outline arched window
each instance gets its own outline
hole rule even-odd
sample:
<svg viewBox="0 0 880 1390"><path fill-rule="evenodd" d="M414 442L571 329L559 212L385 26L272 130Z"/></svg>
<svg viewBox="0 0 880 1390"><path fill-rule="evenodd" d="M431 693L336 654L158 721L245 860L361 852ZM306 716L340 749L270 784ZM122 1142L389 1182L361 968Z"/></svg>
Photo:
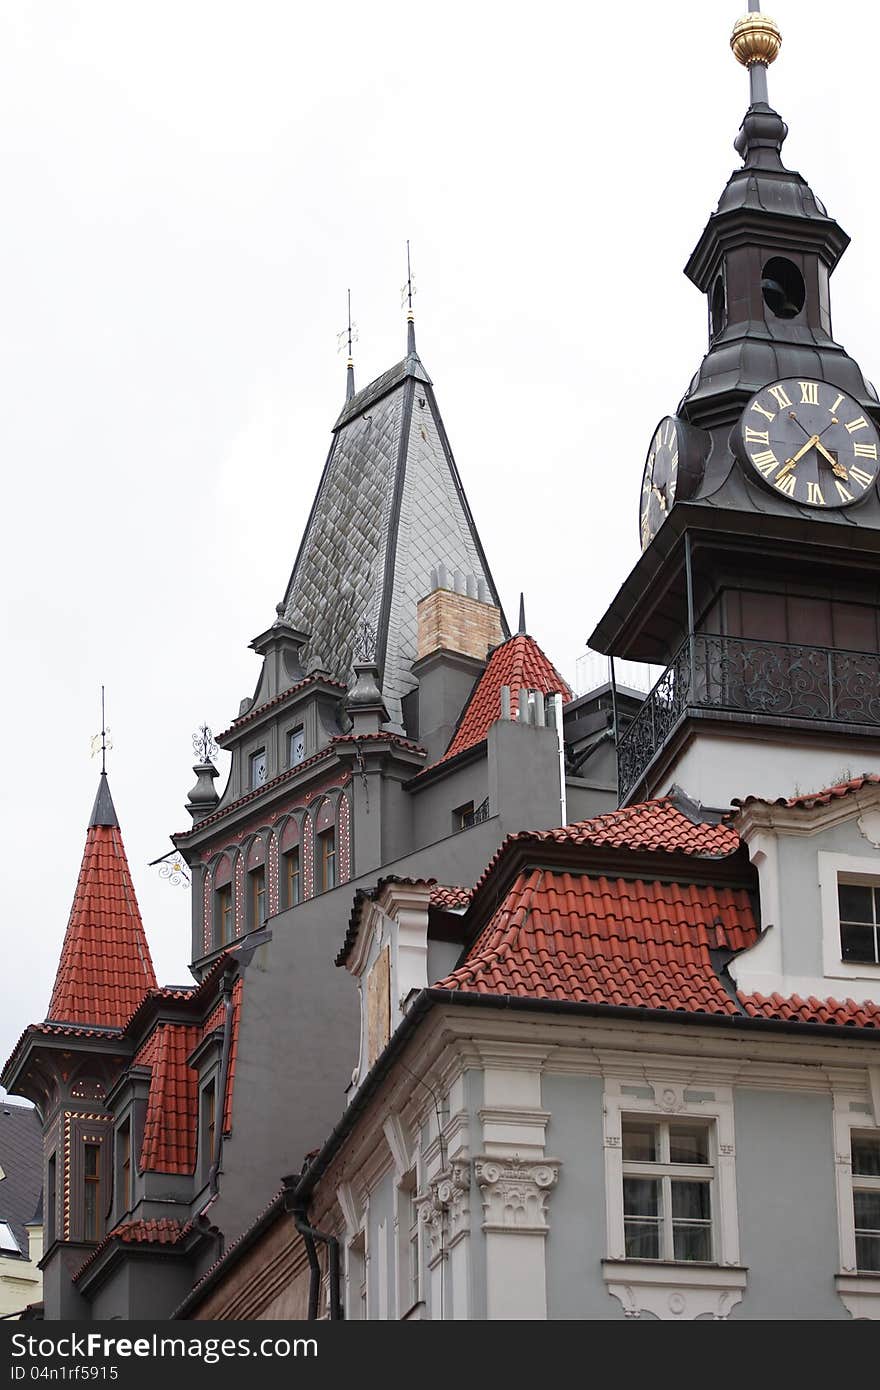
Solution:
<svg viewBox="0 0 880 1390"><path fill-rule="evenodd" d="M280 847L281 851L281 887L282 903L285 908L295 907L303 900L303 867L301 859L300 829L298 821L292 818L285 824L281 837Z"/></svg>
<svg viewBox="0 0 880 1390"><path fill-rule="evenodd" d="M319 808L316 821L317 859L316 865L318 884L322 892L328 891L336 887L338 879L337 839L335 806L329 799L325 799Z"/></svg>
<svg viewBox="0 0 880 1390"><path fill-rule="evenodd" d="M262 926L268 915L267 879L266 868L266 838L260 835L252 842L248 852L246 864L246 918L248 931L257 930Z"/></svg>
<svg viewBox="0 0 880 1390"><path fill-rule="evenodd" d="M223 854L214 869L214 937L215 945L220 946L228 944L235 938L235 911L232 863L229 854Z"/></svg>

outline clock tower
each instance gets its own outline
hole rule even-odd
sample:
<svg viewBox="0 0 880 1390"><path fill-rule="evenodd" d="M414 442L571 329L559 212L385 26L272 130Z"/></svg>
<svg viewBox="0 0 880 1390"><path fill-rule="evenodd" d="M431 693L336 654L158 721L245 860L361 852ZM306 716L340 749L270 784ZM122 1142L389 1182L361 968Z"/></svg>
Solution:
<svg viewBox="0 0 880 1390"><path fill-rule="evenodd" d="M590 638L592 647L616 657L662 665L665 670L636 717L618 738L619 797L626 804L679 786L703 804L720 807L744 792L774 797L834 782L840 775L880 766L880 405L874 388L832 333L830 278L850 240L800 174L785 167L781 154L788 127L768 101L767 71L782 45L778 26L753 4L730 38L735 57L749 70L751 100L734 145L743 165L734 170L687 263L686 275L707 299L708 350L675 412L659 422L647 451L638 510L642 555Z"/></svg>

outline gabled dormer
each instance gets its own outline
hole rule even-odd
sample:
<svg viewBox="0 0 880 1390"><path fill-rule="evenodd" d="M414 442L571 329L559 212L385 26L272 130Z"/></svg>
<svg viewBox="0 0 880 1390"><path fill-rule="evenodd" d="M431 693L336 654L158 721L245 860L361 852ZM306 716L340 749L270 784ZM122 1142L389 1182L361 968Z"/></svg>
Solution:
<svg viewBox="0 0 880 1390"><path fill-rule="evenodd" d="M759 942L732 962L729 970L742 994L821 1000L850 998L858 1003L880 1000L880 775L868 774L845 780L821 792L773 802L749 797L741 805L736 824L758 874L763 932Z"/></svg>

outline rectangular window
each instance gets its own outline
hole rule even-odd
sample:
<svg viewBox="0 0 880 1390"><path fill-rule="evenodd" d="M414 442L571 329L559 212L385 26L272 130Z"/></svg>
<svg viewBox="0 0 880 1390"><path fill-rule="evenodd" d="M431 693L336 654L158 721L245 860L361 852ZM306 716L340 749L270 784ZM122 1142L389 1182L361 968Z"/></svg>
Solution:
<svg viewBox="0 0 880 1390"><path fill-rule="evenodd" d="M327 891L336 887L336 846L335 829L331 827L319 834L322 891Z"/></svg>
<svg viewBox="0 0 880 1390"><path fill-rule="evenodd" d="M880 1273L880 1135L874 1134L869 1135L853 1132L851 1138L853 1201L857 1269L861 1272Z"/></svg>
<svg viewBox="0 0 880 1390"><path fill-rule="evenodd" d="M234 929L233 894L232 883L225 885L217 890L216 898L217 910L217 921L219 940L221 945L229 943L233 939Z"/></svg>
<svg viewBox="0 0 880 1390"><path fill-rule="evenodd" d="M461 831L486 821L489 817L489 800L487 796L479 805L475 806L472 801L453 809L453 832Z"/></svg>
<svg viewBox="0 0 880 1390"><path fill-rule="evenodd" d="M49 1157L47 1172L47 1191L46 1214L47 1220L46 1245L47 1249L53 1244L56 1238L57 1175L56 1157L54 1153Z"/></svg>
<svg viewBox="0 0 880 1390"><path fill-rule="evenodd" d="M100 1232L100 1146L95 1143L85 1143L83 1150L83 1225L84 1239L88 1241L98 1241Z"/></svg>
<svg viewBox="0 0 880 1390"><path fill-rule="evenodd" d="M250 926L252 930L258 929L265 921L266 913L266 891L265 868L261 866L249 874L250 881L251 913Z"/></svg>
<svg viewBox="0 0 880 1390"><path fill-rule="evenodd" d="M204 1088L202 1092L201 1113L201 1124L202 1152L201 1157L202 1181L207 1182L211 1166L214 1160L216 1093L215 1081L212 1079Z"/></svg>
<svg viewBox="0 0 880 1390"><path fill-rule="evenodd" d="M299 848L295 847L285 855L286 871L286 903L289 908L299 904L301 899L300 857Z"/></svg>
<svg viewBox="0 0 880 1390"><path fill-rule="evenodd" d="M131 1134L130 1121L126 1121L119 1129L117 1137L118 1151L120 1213L128 1212L132 1205L131 1165Z"/></svg>
<svg viewBox="0 0 880 1390"><path fill-rule="evenodd" d="M712 1202L713 1165L710 1150L710 1126L686 1121L661 1121L650 1118L624 1119L622 1126L623 1209L626 1259L702 1262L713 1261Z"/></svg>
<svg viewBox="0 0 880 1390"><path fill-rule="evenodd" d="M846 962L880 963L880 884L876 885L839 881L838 886L838 902L840 926L840 941L841 959Z"/></svg>

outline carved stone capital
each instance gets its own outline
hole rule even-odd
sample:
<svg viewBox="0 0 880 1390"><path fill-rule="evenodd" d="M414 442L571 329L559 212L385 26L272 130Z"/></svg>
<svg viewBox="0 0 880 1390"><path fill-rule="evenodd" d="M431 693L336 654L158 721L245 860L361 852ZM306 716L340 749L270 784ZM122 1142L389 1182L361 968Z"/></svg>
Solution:
<svg viewBox="0 0 880 1390"><path fill-rule="evenodd" d="M429 1241L429 1265L433 1265L470 1230L470 1160L459 1158L450 1162L447 1167L430 1180L428 1191L417 1199L420 1220L425 1225Z"/></svg>
<svg viewBox="0 0 880 1390"><path fill-rule="evenodd" d="M558 1179L560 1163L557 1159L522 1160L515 1154L511 1159L484 1156L474 1159L475 1176L481 1189L484 1213L483 1229L540 1233L547 1232L546 1206L548 1198Z"/></svg>

